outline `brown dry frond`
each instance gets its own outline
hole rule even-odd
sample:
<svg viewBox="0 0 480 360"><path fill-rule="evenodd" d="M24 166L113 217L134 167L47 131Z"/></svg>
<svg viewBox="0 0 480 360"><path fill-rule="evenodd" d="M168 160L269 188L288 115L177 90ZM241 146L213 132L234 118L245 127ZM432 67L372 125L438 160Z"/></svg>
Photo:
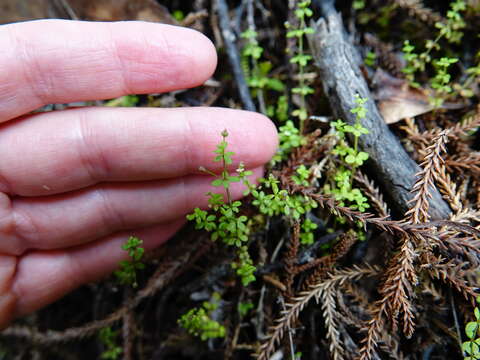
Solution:
<svg viewBox="0 0 480 360"><path fill-rule="evenodd" d="M414 205L405 213L406 221L414 224L428 221L429 217L428 211L429 207L429 203L428 199L431 197L430 188L434 187L434 179L437 178L441 170L440 168L443 161L440 153L445 152L445 145L447 141L448 130L443 130L433 139L432 143L426 150L426 155L424 160L421 165L422 169L417 175L417 180L413 187L412 191L416 194L411 201Z"/></svg>
<svg viewBox="0 0 480 360"><path fill-rule="evenodd" d="M363 225L372 224L384 231L391 233L401 233L405 232L403 224L397 221L388 220L383 217L375 217L375 214L353 210L347 207L339 206L335 199L333 197L317 193L313 193L307 190L300 190L300 192L316 201L321 207L327 209L336 215L340 215L352 222L359 222Z"/></svg>
<svg viewBox="0 0 480 360"><path fill-rule="evenodd" d="M480 177L480 152L472 152L466 155L454 156L446 160L446 164L447 169L451 171L453 170L458 172L462 174L468 173L477 178Z"/></svg>
<svg viewBox="0 0 480 360"><path fill-rule="evenodd" d="M456 184L452 181L450 175L446 172L446 168L444 164L441 164L436 180L439 189L444 198L448 203L454 212L454 213L458 213L462 211L463 207L461 200L460 193L458 193Z"/></svg>
<svg viewBox="0 0 480 360"><path fill-rule="evenodd" d="M418 18L418 19L427 23L433 25L438 22L447 22L442 16L430 9L424 6L423 2L420 0L394 0L394 3L401 8L407 10L410 16Z"/></svg>
<svg viewBox="0 0 480 360"><path fill-rule="evenodd" d="M344 346L341 340L339 331L338 330L338 322L337 320L339 316L337 312L336 306L336 302L335 297L336 289L329 285L320 295L321 302L321 306L323 311L323 315L327 332L326 336L329 342L329 350L334 360L343 360L344 350Z"/></svg>
<svg viewBox="0 0 480 360"><path fill-rule="evenodd" d="M359 360L369 360L373 358L373 356L377 355L375 350L380 339L381 339L384 321L383 318L386 313L386 305L384 301L379 301L375 303L376 308L372 313L372 318L367 322L366 329L366 336L362 339L361 343L363 344L359 351Z"/></svg>
<svg viewBox="0 0 480 360"><path fill-rule="evenodd" d="M330 255L321 258L316 260L319 260L315 270L305 281L303 287L304 289L308 289L312 284L317 283L320 279L324 278L327 273L332 270L333 267L338 260L345 256L358 239L356 233L352 230L345 233L340 236L338 242L334 246L332 250ZM310 263L308 263L297 267L297 273L305 271L311 268ZM315 264L315 261L311 262Z"/></svg>
<svg viewBox="0 0 480 360"><path fill-rule="evenodd" d="M477 129L480 125L480 106L478 106L475 114L467 117L460 122L453 126L448 128L449 132L448 136L457 141L461 141L460 137L466 137L470 131Z"/></svg>
<svg viewBox="0 0 480 360"><path fill-rule="evenodd" d="M440 280L451 287L463 296L466 300L470 300L473 305L477 296L476 287L470 286L465 279L467 273L476 270L476 267L472 269L464 268L470 265L469 263L457 263L453 260L446 262L442 261L442 259L437 258L432 254L428 254L430 256L424 257L424 261L429 261L424 263L423 267L427 270L430 276L434 279Z"/></svg>
<svg viewBox="0 0 480 360"><path fill-rule="evenodd" d="M417 162L422 162L423 158L422 154L424 154L425 149L428 145L428 141L420 136L421 134L419 129L413 118L407 117L409 118L405 118L405 125L400 126L399 128L405 131L406 135L402 140L404 146L410 153L412 158Z"/></svg>
<svg viewBox="0 0 480 360"><path fill-rule="evenodd" d="M380 272L380 268L366 264L364 267L354 266L348 269L335 270L330 274L328 278L310 286L310 289L301 292L290 300L286 305L286 310L282 312L282 316L276 320L276 325L271 328L266 340L260 347L256 355L257 359L262 360L267 360L274 350L276 345L279 343L283 336L284 332L298 317L303 308L313 299L319 300L326 289L338 287L347 281L354 281L364 277L370 277L377 276Z"/></svg>
<svg viewBox="0 0 480 360"><path fill-rule="evenodd" d="M403 315L402 321L404 334L409 338L413 334L415 326L414 320L413 307L411 300L413 296L412 286L418 282L417 276L414 267L414 261L416 257L412 240L407 234L402 237L402 244L399 251L391 260L385 274L385 280L379 291L381 298L375 305L371 320L367 323L366 336L362 341L363 345L360 351L360 358L363 360L371 359L381 335L381 331L383 322L383 317L386 316L390 319L394 332L397 326L397 319L399 315Z"/></svg>
<svg viewBox="0 0 480 360"><path fill-rule="evenodd" d="M406 123L407 126L400 127L407 133L409 140L419 145L424 145L432 141L432 139L438 136L444 130L448 131L448 136L451 141L462 141L461 137L466 137L470 131L474 130L480 126L480 107L477 107L475 114L467 117L460 122L443 130L439 128L436 128L422 132L419 131L418 127L414 124L413 119Z"/></svg>
<svg viewBox="0 0 480 360"><path fill-rule="evenodd" d="M457 222L465 222L470 223L468 222L473 221L480 222L480 210L476 210L466 208L461 211L455 214L453 214L450 220Z"/></svg>
<svg viewBox="0 0 480 360"><path fill-rule="evenodd" d="M362 318L369 317L370 319L374 308L371 303L367 295L364 291L354 284L347 282L342 286L342 290L351 298L350 307L352 302L357 305L356 309L360 314ZM379 331L378 345L385 353L389 354L389 357L396 360L402 360L406 358L400 350L400 343L399 338L391 334L384 328L385 322L381 318L379 324L382 331ZM361 320L361 318L356 316L343 304L342 311L346 312L347 315L344 320L351 326L355 327L359 331L364 330L366 322ZM338 301L339 305L343 302Z"/></svg>
<svg viewBox="0 0 480 360"><path fill-rule="evenodd" d="M449 252L453 256L460 258L462 258L467 261L473 266L480 266L480 241L474 237L468 236L462 236L458 233L453 233L450 231L446 231L445 234L441 234L440 236L442 239L442 249Z"/></svg>
<svg viewBox="0 0 480 360"><path fill-rule="evenodd" d="M413 295L412 285L417 285L418 279L414 267L414 261L417 256L414 250L414 244L412 240L409 236L405 236L399 252L391 258L391 262L386 271L385 276L385 280L379 291L383 301L386 305L386 311L395 330L397 318L400 314L403 314L403 331L408 338L414 333L414 321L413 306L411 302Z"/></svg>
<svg viewBox="0 0 480 360"><path fill-rule="evenodd" d="M300 244L300 224L297 220L293 225L293 229L291 238L286 252L284 258L286 278L285 277L286 293L287 297L292 297L292 288L295 274L297 273L295 270L295 266L297 262L297 257L298 251Z"/></svg>
<svg viewBox="0 0 480 360"><path fill-rule="evenodd" d="M384 200L382 195L380 191L370 179L360 171L357 171L357 175L355 176L355 180L359 183L364 191L364 193L370 201L373 206L377 212L379 216L387 218L390 214L388 206Z"/></svg>

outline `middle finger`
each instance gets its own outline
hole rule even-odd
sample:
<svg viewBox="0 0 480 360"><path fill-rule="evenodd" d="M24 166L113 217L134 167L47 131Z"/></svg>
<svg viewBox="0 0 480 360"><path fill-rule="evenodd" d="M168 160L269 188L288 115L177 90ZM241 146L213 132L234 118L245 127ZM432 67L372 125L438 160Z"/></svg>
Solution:
<svg viewBox="0 0 480 360"><path fill-rule="evenodd" d="M62 193L82 188L106 181L138 181L164 179L198 173L198 166L210 167L214 172L220 170L221 163L212 163L212 152L221 139L220 132L226 128L230 134L228 138L229 150L235 152L233 168L242 160L248 168L254 168L266 163L277 149L276 131L269 119L256 113L218 108L193 108L171 109L137 108L81 108L62 111L37 114L0 126L0 151L2 158L0 165L0 191L13 195L38 196Z"/></svg>

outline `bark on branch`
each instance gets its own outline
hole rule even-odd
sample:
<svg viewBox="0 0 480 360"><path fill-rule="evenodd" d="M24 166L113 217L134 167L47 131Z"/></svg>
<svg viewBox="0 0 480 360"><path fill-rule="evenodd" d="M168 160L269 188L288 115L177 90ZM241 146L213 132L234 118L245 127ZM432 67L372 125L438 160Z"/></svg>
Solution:
<svg viewBox="0 0 480 360"><path fill-rule="evenodd" d="M415 175L420 171L420 167L410 158L396 137L389 129L382 118L371 95L366 82L359 68L359 55L354 47L349 41L345 32L340 14L335 9L331 1L319 1L323 17L313 24L315 32L309 38L310 45L316 65L319 70L325 94L328 98L334 115L350 124L355 124L356 118L349 110L356 106L354 99L356 93L369 100L365 103L367 111L367 118L362 121L363 126L369 130L369 134L359 137L359 147L370 155L368 164L375 175L378 183L393 203L392 210L404 213L409 209L408 202L413 196L410 191L415 183ZM436 189L432 189L429 212L433 219L446 219L452 211Z"/></svg>

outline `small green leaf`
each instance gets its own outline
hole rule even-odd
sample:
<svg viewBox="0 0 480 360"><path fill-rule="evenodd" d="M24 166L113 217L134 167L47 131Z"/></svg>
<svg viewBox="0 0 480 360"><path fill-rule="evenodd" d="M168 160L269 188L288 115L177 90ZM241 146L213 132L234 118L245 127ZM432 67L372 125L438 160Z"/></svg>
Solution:
<svg viewBox="0 0 480 360"><path fill-rule="evenodd" d="M476 322L468 322L465 327L465 332L467 336L469 339L473 339L475 338L477 333L478 325Z"/></svg>
<svg viewBox="0 0 480 360"><path fill-rule="evenodd" d="M223 179L216 179L212 181L211 184L213 186L218 187L223 185Z"/></svg>

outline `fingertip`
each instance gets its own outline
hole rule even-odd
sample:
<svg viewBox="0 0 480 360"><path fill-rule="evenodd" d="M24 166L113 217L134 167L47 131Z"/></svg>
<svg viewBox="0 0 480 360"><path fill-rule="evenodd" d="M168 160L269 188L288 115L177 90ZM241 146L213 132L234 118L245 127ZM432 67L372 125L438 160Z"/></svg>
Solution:
<svg viewBox="0 0 480 360"><path fill-rule="evenodd" d="M202 78L201 76L198 84L202 84L211 77L214 73L217 66L217 60L218 62L217 54L215 46L211 40L206 36L198 31L192 29L188 29L196 39L196 41L191 41L194 46L194 53L195 69L201 69Z"/></svg>
<svg viewBox="0 0 480 360"><path fill-rule="evenodd" d="M257 122L262 128L262 133L264 141L265 149L265 153L267 157L267 161L269 161L277 151L279 143L278 132L276 127L272 120L266 116L262 114L258 113L254 113L257 118L256 124Z"/></svg>
<svg viewBox="0 0 480 360"><path fill-rule="evenodd" d="M170 59L167 61L177 70L172 79L177 84L185 84L191 87L201 85L213 75L217 65L217 55L215 46L209 38L197 30L173 25L146 23L149 28L151 25L158 26L162 26L156 31L150 31L147 38L150 43L154 54L157 48L159 56L164 56L166 51ZM157 63L162 63L162 59L157 59Z"/></svg>
<svg viewBox="0 0 480 360"><path fill-rule="evenodd" d="M278 147L278 133L274 124L269 118L262 114L256 112L242 111L241 116L243 120L241 126L235 126L236 131L232 131L230 140L234 144L236 148L241 147L240 153L243 158L251 159L250 167L256 167L269 162L276 152Z"/></svg>

